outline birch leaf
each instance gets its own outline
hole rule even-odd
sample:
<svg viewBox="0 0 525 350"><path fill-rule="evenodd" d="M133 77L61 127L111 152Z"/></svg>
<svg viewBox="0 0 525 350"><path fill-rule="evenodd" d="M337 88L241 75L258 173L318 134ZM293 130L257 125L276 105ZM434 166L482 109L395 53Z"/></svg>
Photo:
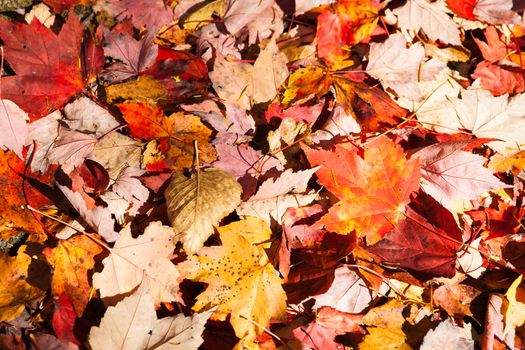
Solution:
<svg viewBox="0 0 525 350"><path fill-rule="evenodd" d="M210 168L195 174L188 178L180 174L174 174L165 194L169 219L176 234L186 233L182 239L185 251L189 254L195 253L202 247L207 239L213 232L213 226L237 207L241 201L242 188L230 174L218 169Z"/></svg>

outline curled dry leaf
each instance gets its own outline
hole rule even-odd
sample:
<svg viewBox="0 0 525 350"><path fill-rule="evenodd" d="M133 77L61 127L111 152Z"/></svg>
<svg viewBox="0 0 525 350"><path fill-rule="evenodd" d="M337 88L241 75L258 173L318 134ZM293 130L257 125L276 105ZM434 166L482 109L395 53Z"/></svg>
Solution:
<svg viewBox="0 0 525 350"><path fill-rule="evenodd" d="M189 254L196 253L203 245L206 240L213 232L213 226L237 207L241 201L240 197L242 189L233 176L219 169L210 168L196 173L189 178L179 174L174 174L165 194L169 219L176 234L186 233L182 239L185 251Z"/></svg>

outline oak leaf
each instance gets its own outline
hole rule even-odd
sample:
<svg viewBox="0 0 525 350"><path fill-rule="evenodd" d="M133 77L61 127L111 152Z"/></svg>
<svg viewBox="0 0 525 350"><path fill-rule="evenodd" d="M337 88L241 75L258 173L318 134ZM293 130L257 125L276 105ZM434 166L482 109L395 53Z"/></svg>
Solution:
<svg viewBox="0 0 525 350"><path fill-rule="evenodd" d="M286 316L286 295L281 285L282 281L278 276L262 247L253 245L259 242L251 242L244 231L234 232L239 227L234 222L234 226L226 226L218 228L222 246L206 247L202 248L197 255L192 256L186 261L177 266L183 277L208 284L206 290L198 296L193 309L199 311L214 305L219 305L214 315L218 319L223 320L231 313L230 321L238 338L246 337L253 339L256 334L261 334L272 319L281 320ZM258 224L263 230L265 226L259 220Z"/></svg>
<svg viewBox="0 0 525 350"><path fill-rule="evenodd" d="M376 242L402 217L405 205L410 202L410 194L419 188L419 162L413 159L408 161L404 156L402 148L385 137L380 137L369 143L364 152L364 159L360 157L356 147L340 144L336 145L333 151L315 150L304 147L305 152L309 161L312 166L322 165L317 174L320 183L336 196L339 200L320 221L328 230L342 234L347 234L354 230L361 236L372 242Z"/></svg>
<svg viewBox="0 0 525 350"><path fill-rule="evenodd" d="M169 258L174 249L173 240L173 232L169 226L163 226L160 222L156 221L149 224L142 235L134 239L131 234L131 229L129 225L120 232L114 247L110 249L110 255L102 261L104 266L103 271L93 274L93 286L99 290L102 298L120 295L131 291L144 280L148 281L150 294L156 305L161 302L178 300L178 285L177 280L179 273Z"/></svg>
<svg viewBox="0 0 525 350"><path fill-rule="evenodd" d="M242 188L230 174L218 169L210 168L192 175L189 179L183 175L174 173L170 183L165 193L168 215L176 235L185 234L181 239L185 250L189 255L195 253L203 247L204 243L213 232L213 226L237 207L240 202Z"/></svg>

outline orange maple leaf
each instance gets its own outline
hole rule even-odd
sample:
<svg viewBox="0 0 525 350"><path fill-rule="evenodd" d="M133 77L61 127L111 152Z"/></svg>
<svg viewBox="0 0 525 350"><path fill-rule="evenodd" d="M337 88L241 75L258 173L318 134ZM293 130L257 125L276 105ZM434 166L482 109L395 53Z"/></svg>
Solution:
<svg viewBox="0 0 525 350"><path fill-rule="evenodd" d="M378 241L403 215L405 205L410 202L410 194L419 188L420 173L418 159L406 160L401 147L396 145L386 137L382 136L370 142L364 152L364 158L359 157L358 148L347 144L339 144L331 151L312 149L304 146L305 152L312 166L323 166L316 172L320 183L336 196L339 200L320 221L328 230L342 234L346 234L354 230L362 237L366 236L368 244Z"/></svg>

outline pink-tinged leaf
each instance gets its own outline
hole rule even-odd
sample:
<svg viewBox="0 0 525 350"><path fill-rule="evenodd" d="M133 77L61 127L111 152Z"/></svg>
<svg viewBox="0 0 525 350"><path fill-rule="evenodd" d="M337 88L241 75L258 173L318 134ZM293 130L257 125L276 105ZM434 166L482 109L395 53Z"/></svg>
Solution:
<svg viewBox="0 0 525 350"><path fill-rule="evenodd" d="M98 141L93 135L83 133L67 129L68 128L61 128L55 147L49 152L48 157L50 163L55 164L60 164L66 173L70 173L75 168L81 165L84 161L92 152Z"/></svg>
<svg viewBox="0 0 525 350"><path fill-rule="evenodd" d="M250 174L263 174L270 169L275 168L278 170L283 170L283 165L275 158L268 156L264 156L261 152L254 149L247 144L234 145L230 144L221 143L216 145L217 154L219 159L212 165L215 167L223 170L238 178Z"/></svg>
<svg viewBox="0 0 525 350"><path fill-rule="evenodd" d="M327 306L324 306L317 310L316 315L316 320L318 324L324 327L332 328L337 330L341 332L350 333L356 333L365 334L364 330L359 324L363 317L363 315L359 315L348 313L343 312Z"/></svg>
<svg viewBox="0 0 525 350"><path fill-rule="evenodd" d="M516 12L512 11L513 5L513 0L477 0L474 9L474 14L478 20L486 22L492 24L517 24L521 21L520 17Z"/></svg>
<svg viewBox="0 0 525 350"><path fill-rule="evenodd" d="M216 144L224 143L233 144L239 144L251 140L256 128L254 119L247 111L232 104L225 103L223 109L217 105L215 101L209 100L205 100L200 103L180 106L185 110L199 116L204 121L210 124L218 133L213 143Z"/></svg>
<svg viewBox="0 0 525 350"><path fill-rule="evenodd" d="M145 171L141 169L133 167L127 167L122 171L117 179L113 185L112 190L118 195L130 202L138 202L138 204L142 204L148 199L149 195L149 191L142 183L139 178Z"/></svg>
<svg viewBox="0 0 525 350"><path fill-rule="evenodd" d="M261 184L257 193L246 201L240 204L236 210L239 215L255 216L259 217L269 223L271 223L271 217L280 224L282 221L282 217L288 208L303 206L308 204L314 200L317 195L316 191L307 191L307 184L313 174L319 168L314 168L306 170L295 172L291 169L286 170L275 180L270 178Z"/></svg>
<svg viewBox="0 0 525 350"><path fill-rule="evenodd" d="M8 150L12 150L19 158L23 159L23 147L27 144L28 128L26 121L29 119L27 113L26 113L12 101L3 99L5 100L0 100L0 131L0 147Z"/></svg>
<svg viewBox="0 0 525 350"><path fill-rule="evenodd" d="M176 19L173 11L171 7L165 4L164 0L120 0L116 1L112 0L100 0L96 4L93 9L98 12L105 11L109 16L121 21L127 18L130 18L134 26L139 29L145 28L150 31L155 32L164 25Z"/></svg>
<svg viewBox="0 0 525 350"><path fill-rule="evenodd" d="M357 314L363 311L378 294L370 289L359 275L351 269L346 266L340 266L335 271L335 277L329 289L325 293L312 297L316 300L315 307L320 308L324 306L328 306L342 312Z"/></svg>
<svg viewBox="0 0 525 350"><path fill-rule="evenodd" d="M521 93L525 91L525 71L519 67L496 65L486 61L484 61L477 65L472 77L472 78L481 80L481 85L484 89L489 90L492 94L496 96L508 93L511 94Z"/></svg>
<svg viewBox="0 0 525 350"><path fill-rule="evenodd" d="M500 36L495 26L490 26L485 29L485 33L486 43L476 38L473 38L480 50L484 59L492 63L494 63L506 57L508 53L508 48L504 41L500 39Z"/></svg>
<svg viewBox="0 0 525 350"><path fill-rule="evenodd" d="M114 30L110 32L106 31L104 37L106 44L104 48L104 54L116 60L120 61L109 66L104 73L104 78L109 81L114 82L125 80L129 78L138 76L142 72L146 70L155 63L158 52L158 45L153 43L156 32L151 30L139 40L135 40L131 35L123 31L118 31Z"/></svg>
<svg viewBox="0 0 525 350"><path fill-rule="evenodd" d="M57 184L58 187L87 224L102 236L107 242L111 242L115 241L118 235L114 230L114 221L108 208L100 206L96 206L89 209L87 204L81 192L76 192L63 185Z"/></svg>
<svg viewBox="0 0 525 350"><path fill-rule="evenodd" d="M486 160L484 157L469 152L461 151L469 142L449 142L435 144L424 148L414 154L411 158L419 158L421 163L421 170L424 180L423 187L426 192L431 195L439 202L443 205L448 206L450 202L456 199L477 199L480 194L484 192L502 188L509 188L510 186L505 184L495 177L491 171L483 166Z"/></svg>
<svg viewBox="0 0 525 350"><path fill-rule="evenodd" d="M276 118L280 119L289 118L299 122L304 122L309 125L313 125L316 121L320 115L322 111L324 103L318 103L314 105L310 106L293 106L284 110L279 102L273 102L268 108L265 113L266 122L270 122L272 118Z"/></svg>
<svg viewBox="0 0 525 350"><path fill-rule="evenodd" d="M244 27L248 27L249 33L249 44L255 43L257 39L261 40L266 37L271 33L271 24L278 25L280 24L282 29L282 17L283 13L273 0L262 0L260 1L232 1L224 16L224 25L230 34L235 35L239 33Z"/></svg>
<svg viewBox="0 0 525 350"><path fill-rule="evenodd" d="M307 325L293 330L293 334L296 339L300 341L302 349L314 349L335 350L342 349L343 345L335 341L335 336L346 333L335 328L331 328L320 325L314 321Z"/></svg>
<svg viewBox="0 0 525 350"><path fill-rule="evenodd" d="M457 241L446 232L432 225L424 218L410 208L407 208L405 219L399 222L378 243L367 248L372 253L382 258L387 261L412 271L421 272L434 276L452 277L455 273L455 268L456 254L462 243Z"/></svg>
<svg viewBox="0 0 525 350"><path fill-rule="evenodd" d="M290 267L290 256L292 249L307 247L311 247L317 242L321 241L326 231L318 227L314 224L323 212L323 208L319 205L314 205L310 207L289 208L284 215L282 225L283 229L282 238L279 251L279 270L286 280Z"/></svg>
<svg viewBox="0 0 525 350"><path fill-rule="evenodd" d="M28 127L29 132L27 138L27 144L35 143L35 149L32 144L29 150L29 154L33 154L33 158L31 164L31 171L40 171L41 173L45 173L50 165L49 157L49 153L53 147L55 142L58 138L58 133L60 128L59 121L62 117L59 111L55 111L47 116L39 119L29 124Z"/></svg>
<svg viewBox="0 0 525 350"><path fill-rule="evenodd" d="M79 345L82 343L78 340L77 340L73 332L73 329L75 324L76 314L72 304L70 300L66 294L61 294L55 304L55 310L53 314L52 324L54 329L55 333L59 339L65 342L70 342Z"/></svg>
<svg viewBox="0 0 525 350"><path fill-rule="evenodd" d="M77 350L80 348L75 344L67 342L63 342L53 335L40 332L31 334L34 338L34 342L38 349L42 349L65 350Z"/></svg>
<svg viewBox="0 0 525 350"><path fill-rule="evenodd" d="M67 104L64 109L66 117L64 121L72 130L93 134L98 137L100 137L119 126L119 122L105 109L90 99L84 96L82 96L71 103Z"/></svg>

